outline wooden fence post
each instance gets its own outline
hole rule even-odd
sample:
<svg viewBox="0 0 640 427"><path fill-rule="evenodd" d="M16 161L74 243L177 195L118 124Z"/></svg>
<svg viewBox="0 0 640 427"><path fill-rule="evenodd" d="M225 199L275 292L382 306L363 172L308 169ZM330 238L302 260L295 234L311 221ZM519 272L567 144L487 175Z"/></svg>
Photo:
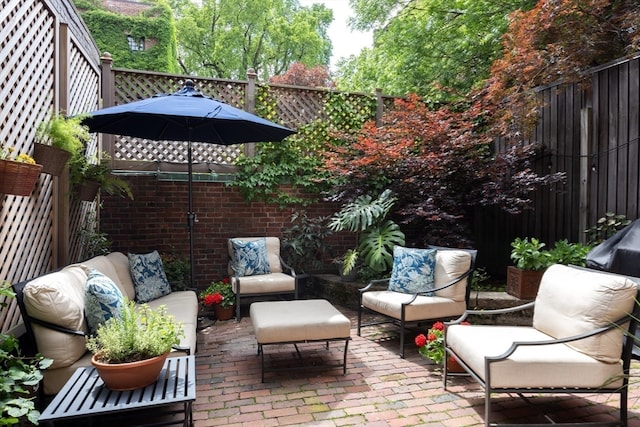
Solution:
<svg viewBox="0 0 640 427"><path fill-rule="evenodd" d="M102 104L101 108L109 107L115 105L115 87L114 76L112 70L112 64L113 60L111 54L108 52L104 52L100 58L101 64L101 90ZM114 135L106 134L102 134L102 138L101 143L98 148L98 157L103 150L109 153L110 161L110 166L113 167L115 160Z"/></svg>
<svg viewBox="0 0 640 427"><path fill-rule="evenodd" d="M247 71L247 76L248 82L246 86L245 99L245 111L254 114L256 105L256 88L257 74L253 68L249 68ZM255 157L255 143L248 143L244 145L244 154L248 157Z"/></svg>
<svg viewBox="0 0 640 427"><path fill-rule="evenodd" d="M592 133L592 107L588 107L580 109L580 178L579 201L579 230L586 230L588 222L589 211L588 211L590 191L589 190L590 182L589 178L590 172L590 152ZM586 243L586 233L580 233L580 243Z"/></svg>
<svg viewBox="0 0 640 427"><path fill-rule="evenodd" d="M376 126L380 126L381 125L382 117L384 110L384 106L382 94L382 89L377 87L375 91L376 95L377 106L376 111Z"/></svg>

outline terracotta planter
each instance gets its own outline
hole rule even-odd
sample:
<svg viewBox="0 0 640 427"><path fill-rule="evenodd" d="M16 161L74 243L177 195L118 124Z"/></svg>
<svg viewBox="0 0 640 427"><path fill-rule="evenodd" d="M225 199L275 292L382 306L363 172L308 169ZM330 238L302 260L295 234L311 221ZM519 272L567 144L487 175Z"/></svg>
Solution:
<svg viewBox="0 0 640 427"><path fill-rule="evenodd" d="M131 390L144 387L157 381L160 372L169 353L166 353L160 356L136 362L116 364L108 364L97 361L94 354L91 360L92 365L95 367L100 377L108 389L119 391L126 390Z"/></svg>
<svg viewBox="0 0 640 427"><path fill-rule="evenodd" d="M39 175L42 170L42 165L38 164L32 164L7 160L0 160L0 194L9 194L21 196L29 196L33 191Z"/></svg>
<svg viewBox="0 0 640 427"><path fill-rule="evenodd" d="M42 173L58 176L62 173L67 162L71 155L72 154L63 149L45 144L35 143L34 146L34 158L38 164L43 164Z"/></svg>
<svg viewBox="0 0 640 427"><path fill-rule="evenodd" d="M464 368L459 364L457 360L450 356L447 362L447 371L453 373L464 373L466 372Z"/></svg>
<svg viewBox="0 0 640 427"><path fill-rule="evenodd" d="M507 277L506 292L511 295L521 299L535 299L544 270L523 270L513 266L508 266Z"/></svg>
<svg viewBox="0 0 640 427"><path fill-rule="evenodd" d="M213 305L213 306L216 319L221 321L228 320L232 318L234 313L234 306L227 307L223 307L219 304L218 304Z"/></svg>

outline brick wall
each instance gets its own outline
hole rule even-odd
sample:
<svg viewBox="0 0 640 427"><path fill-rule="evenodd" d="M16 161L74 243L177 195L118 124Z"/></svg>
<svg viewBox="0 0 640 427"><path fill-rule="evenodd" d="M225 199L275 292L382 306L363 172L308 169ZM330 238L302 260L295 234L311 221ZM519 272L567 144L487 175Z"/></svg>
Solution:
<svg viewBox="0 0 640 427"><path fill-rule="evenodd" d="M113 243L111 250L138 253L149 252L155 249L161 252L174 252L189 258L189 240L187 223L188 199L187 182L158 181L154 176L125 177L135 196L134 201L112 196L104 196L100 219L101 231L108 234ZM226 243L229 237L256 236L279 236L290 224L291 209L282 210L276 206L263 203L246 203L238 190L219 182L193 182L193 206L198 220L194 228L195 281L199 289L209 283L226 275L227 261ZM332 235L330 243L338 255L355 243L351 234ZM332 215L339 207L331 203L318 203L306 209L310 217ZM336 268L327 260L327 269Z"/></svg>

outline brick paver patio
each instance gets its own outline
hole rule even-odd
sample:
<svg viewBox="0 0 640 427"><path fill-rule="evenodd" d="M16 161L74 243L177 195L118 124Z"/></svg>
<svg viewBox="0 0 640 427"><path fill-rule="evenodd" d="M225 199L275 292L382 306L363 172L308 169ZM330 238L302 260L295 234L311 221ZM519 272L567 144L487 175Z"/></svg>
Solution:
<svg viewBox="0 0 640 427"><path fill-rule="evenodd" d="M479 386L467 378L451 379L449 391L443 391L441 372L410 349L414 343L407 343L407 358L403 360L397 354L398 340L393 326L364 328L362 338L356 335L356 312L338 307L352 321L352 340L349 345L347 375L343 377L341 369L266 374L265 383L260 382L260 361L250 319L244 316L239 324L233 320L216 323L199 331L197 359L197 399L194 406L195 426L279 426L300 425L323 426L483 426L483 393ZM576 394L540 397L535 402L546 402L557 421L604 421L616 416L619 405L617 396ZM499 395L501 422L512 421L544 422L539 413L515 396ZM341 358L343 347L341 343L334 343L328 351L320 344L301 344L300 348L308 363L318 365L332 358ZM268 346L265 358L267 363L286 366L296 363L296 355L294 345ZM632 384L629 402L629 427L640 427L640 385ZM639 373L640 364L634 361L634 372Z"/></svg>

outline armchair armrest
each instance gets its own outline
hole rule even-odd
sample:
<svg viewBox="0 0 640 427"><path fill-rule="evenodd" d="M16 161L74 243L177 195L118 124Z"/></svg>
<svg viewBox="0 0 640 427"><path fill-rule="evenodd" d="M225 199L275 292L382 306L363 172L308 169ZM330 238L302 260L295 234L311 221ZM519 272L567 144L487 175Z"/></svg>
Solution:
<svg viewBox="0 0 640 427"><path fill-rule="evenodd" d="M289 270L290 274L292 277L296 277L296 274L294 268L288 265L283 259L279 254L279 256L280 262L283 268L283 270Z"/></svg>
<svg viewBox="0 0 640 427"><path fill-rule="evenodd" d="M625 323L629 322L632 318L629 314L620 319L608 325L579 334L563 338L547 340L522 342L518 341L513 342L509 349L500 355L494 356L487 356L486 359L487 363L495 362L506 359L516 351L518 347L525 346L540 346L567 343L580 340L606 332L614 328L620 328Z"/></svg>

